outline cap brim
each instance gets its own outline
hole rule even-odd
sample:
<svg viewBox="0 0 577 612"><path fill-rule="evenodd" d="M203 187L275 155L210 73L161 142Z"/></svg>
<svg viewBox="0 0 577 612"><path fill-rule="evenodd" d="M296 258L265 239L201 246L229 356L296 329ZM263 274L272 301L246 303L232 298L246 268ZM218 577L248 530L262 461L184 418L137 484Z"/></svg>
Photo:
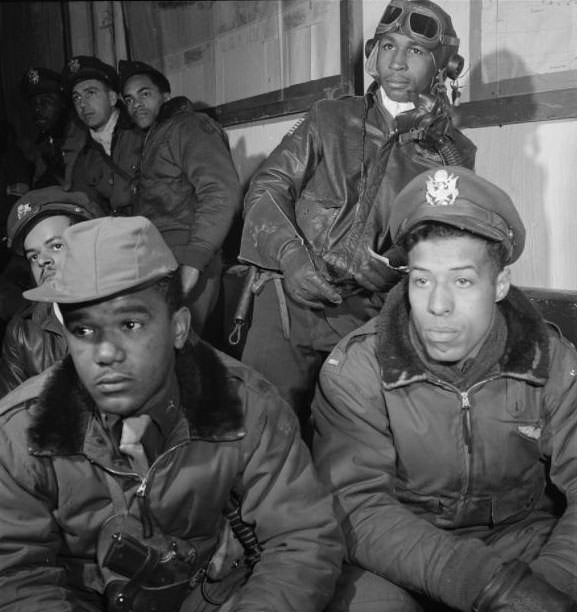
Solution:
<svg viewBox="0 0 577 612"><path fill-rule="evenodd" d="M101 72L87 70L77 73L75 73L74 76L69 76L67 80L67 86L70 90L78 83L82 81L91 80L96 80L106 84L110 87L116 92L118 88L118 83L113 83L110 79L105 77Z"/></svg>
<svg viewBox="0 0 577 612"><path fill-rule="evenodd" d="M121 285L112 286L107 290L101 290L97 293L92 292L82 294L68 290L57 281L50 280L39 286L23 292L23 297L28 300L38 302L54 302L62 304L80 304L106 301L122 294L139 291L151 286L162 279L171 275L176 269L168 269L159 274L152 275L145 279L140 279L133 284L122 283Z"/></svg>
<svg viewBox="0 0 577 612"><path fill-rule="evenodd" d="M41 285L23 292L23 297L31 301L44 302L54 302L68 304L95 301L98 299L106 299L112 296L98 296L90 295L82 296L76 295L66 292L64 288L55 285L49 281Z"/></svg>
<svg viewBox="0 0 577 612"><path fill-rule="evenodd" d="M408 219L399 238L405 235L414 227L419 223L426 221L436 221L459 229L468 231L476 235L500 242L504 241L506 237L501 230L482 221L466 213L459 213L452 211L451 215L446 215L445 207L440 206L438 207L432 207L425 213L421 212L412 218Z"/></svg>

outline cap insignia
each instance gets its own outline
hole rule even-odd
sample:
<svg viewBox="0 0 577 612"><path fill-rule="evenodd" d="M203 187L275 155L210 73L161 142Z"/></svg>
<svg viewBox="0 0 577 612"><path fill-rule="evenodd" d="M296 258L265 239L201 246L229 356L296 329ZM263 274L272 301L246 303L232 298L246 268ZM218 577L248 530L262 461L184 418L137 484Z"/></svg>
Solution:
<svg viewBox="0 0 577 612"><path fill-rule="evenodd" d="M70 71L74 73L79 71L80 69L80 61L76 58L72 58L68 63L68 67Z"/></svg>
<svg viewBox="0 0 577 612"><path fill-rule="evenodd" d="M20 220L24 217L32 212L32 207L30 202L24 202L17 207L17 216L18 220Z"/></svg>
<svg viewBox="0 0 577 612"><path fill-rule="evenodd" d="M449 173L445 170L437 170L433 176L427 179L426 188L426 200L429 205L434 206L446 206L453 205L459 194L457 187L457 181L459 177Z"/></svg>
<svg viewBox="0 0 577 612"><path fill-rule="evenodd" d="M27 73L27 79L31 84L36 85L38 84L40 80L40 76L37 70L33 69L30 69Z"/></svg>

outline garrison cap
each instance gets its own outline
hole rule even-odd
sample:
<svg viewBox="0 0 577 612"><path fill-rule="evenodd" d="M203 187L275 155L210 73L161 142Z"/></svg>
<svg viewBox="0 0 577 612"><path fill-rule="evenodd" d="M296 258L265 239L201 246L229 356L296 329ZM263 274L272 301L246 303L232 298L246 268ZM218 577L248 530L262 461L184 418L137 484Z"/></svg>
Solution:
<svg viewBox="0 0 577 612"><path fill-rule="evenodd" d="M68 227L62 235L67 248L59 277L48 280L42 285L24 292L23 297L33 301L73 304L105 300L127 291L136 290L167 276L178 268L176 259L157 228L144 216L128 217L103 217Z"/></svg>
<svg viewBox="0 0 577 612"><path fill-rule="evenodd" d="M497 186L468 169L456 166L446 166L441 168L435 168L422 173L410 181L395 198L392 205L390 228L392 240L397 244L419 223L425 221L435 221L458 228L491 240L504 243L508 253L508 264L516 261L523 251L525 240L525 227L509 195Z"/></svg>
<svg viewBox="0 0 577 612"><path fill-rule="evenodd" d="M159 89L163 93L170 93L171 89L170 84L167 78L163 73L151 66L141 61L136 61L120 60L118 66L118 70L120 81L120 89L122 93L127 80L133 76L143 74L149 76L152 81Z"/></svg>
<svg viewBox="0 0 577 612"><path fill-rule="evenodd" d="M62 95L61 78L60 74L50 69L41 67L31 67L26 71L21 80L20 87L20 91L23 97L27 99L39 94L50 93L56 93Z"/></svg>
<svg viewBox="0 0 577 612"><path fill-rule="evenodd" d="M68 92L79 82L91 79L95 79L105 84L118 93L119 91L119 84L118 75L114 67L93 56L85 56L79 55L70 59L63 70L62 76L64 84Z"/></svg>
<svg viewBox="0 0 577 612"><path fill-rule="evenodd" d="M7 246L22 255L23 242L27 233L36 222L45 217L60 215L64 215L82 220L88 220L105 215L104 211L83 192L68 192L57 186L51 186L29 191L25 194L14 204L9 213L7 221Z"/></svg>

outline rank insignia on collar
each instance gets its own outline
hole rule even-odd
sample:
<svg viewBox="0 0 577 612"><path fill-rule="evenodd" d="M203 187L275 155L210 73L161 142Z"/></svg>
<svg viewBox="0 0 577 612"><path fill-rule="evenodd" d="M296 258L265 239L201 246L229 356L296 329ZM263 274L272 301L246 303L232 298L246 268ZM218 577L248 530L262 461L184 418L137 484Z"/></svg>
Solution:
<svg viewBox="0 0 577 612"><path fill-rule="evenodd" d="M35 85L39 83L40 77L38 71L34 69L30 69L27 73L27 78L28 82Z"/></svg>
<svg viewBox="0 0 577 612"><path fill-rule="evenodd" d="M429 205L434 206L446 206L453 205L459 194L457 187L457 183L458 177L451 175L445 170L437 170L433 176L428 178L426 185L426 200Z"/></svg>
<svg viewBox="0 0 577 612"><path fill-rule="evenodd" d="M19 221L21 219L32 212L32 207L30 202L24 202L17 207L17 217Z"/></svg>
<svg viewBox="0 0 577 612"><path fill-rule="evenodd" d="M80 63L78 59L76 58L72 58L68 63L68 67L71 72L78 72L80 69Z"/></svg>

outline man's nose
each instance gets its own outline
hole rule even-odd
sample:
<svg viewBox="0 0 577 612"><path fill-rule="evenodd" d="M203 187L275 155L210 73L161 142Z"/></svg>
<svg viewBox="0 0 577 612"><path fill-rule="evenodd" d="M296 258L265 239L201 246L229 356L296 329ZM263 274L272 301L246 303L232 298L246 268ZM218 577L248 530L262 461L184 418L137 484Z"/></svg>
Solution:
<svg viewBox="0 0 577 612"><path fill-rule="evenodd" d="M429 311L436 316L443 316L450 313L453 308L453 297L448 287L442 283L438 283L433 288L429 297Z"/></svg>
<svg viewBox="0 0 577 612"><path fill-rule="evenodd" d="M122 361L124 355L124 351L121 343L117 337L113 335L107 334L99 339L96 348L96 361L101 365L109 365L116 362Z"/></svg>
<svg viewBox="0 0 577 612"><path fill-rule="evenodd" d="M391 54L390 68L393 70L403 70L407 69L407 54L406 50L401 49L397 49Z"/></svg>
<svg viewBox="0 0 577 612"><path fill-rule="evenodd" d="M47 252L45 253L40 253L38 257L38 264L41 268L42 267L53 264L54 260L54 259L51 253Z"/></svg>

